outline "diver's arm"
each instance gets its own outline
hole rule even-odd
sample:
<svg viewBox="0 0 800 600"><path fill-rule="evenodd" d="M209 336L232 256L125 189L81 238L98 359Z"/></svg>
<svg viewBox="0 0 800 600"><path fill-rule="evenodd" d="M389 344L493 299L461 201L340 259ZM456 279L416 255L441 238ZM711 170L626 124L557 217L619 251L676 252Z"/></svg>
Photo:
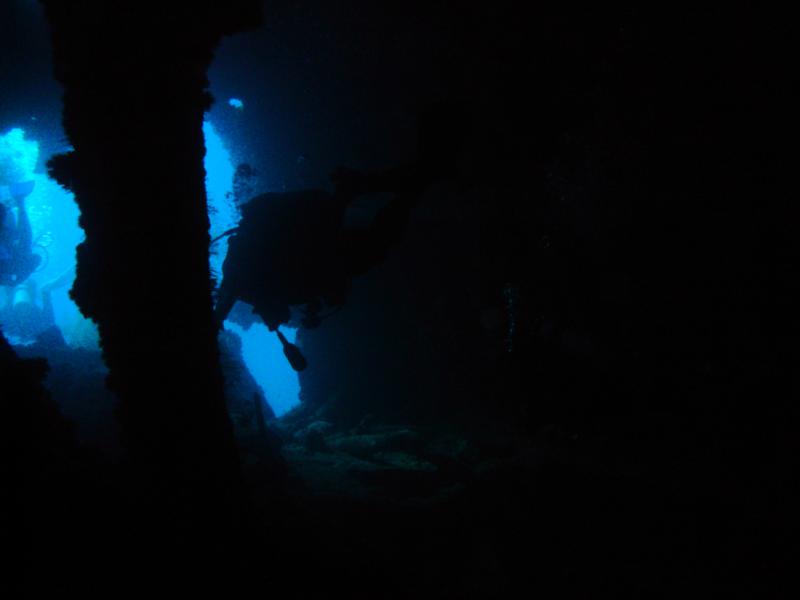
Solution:
<svg viewBox="0 0 800 600"><path fill-rule="evenodd" d="M75 273L75 267L70 267L55 279L52 280L44 284L41 289L43 293L46 292L50 292L55 289L62 287L74 279Z"/></svg>

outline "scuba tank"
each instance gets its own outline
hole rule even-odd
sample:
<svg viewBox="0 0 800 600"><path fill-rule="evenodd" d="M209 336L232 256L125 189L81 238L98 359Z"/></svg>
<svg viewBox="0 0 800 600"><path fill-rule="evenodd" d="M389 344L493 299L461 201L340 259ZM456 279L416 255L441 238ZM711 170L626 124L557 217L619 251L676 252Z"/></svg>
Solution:
<svg viewBox="0 0 800 600"><path fill-rule="evenodd" d="M23 284L18 286L14 289L11 303L14 310L24 310L33 305L34 303L32 291L30 285Z"/></svg>

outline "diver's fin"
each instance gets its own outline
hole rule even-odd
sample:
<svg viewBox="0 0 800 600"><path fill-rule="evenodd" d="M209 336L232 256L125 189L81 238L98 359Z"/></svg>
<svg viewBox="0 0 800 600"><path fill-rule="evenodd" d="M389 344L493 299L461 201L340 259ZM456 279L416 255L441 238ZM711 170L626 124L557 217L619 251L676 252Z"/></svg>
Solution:
<svg viewBox="0 0 800 600"><path fill-rule="evenodd" d="M306 359L295 344L290 343L280 331L276 331L277 334L283 346L283 351L292 368L298 372L303 370L309 365Z"/></svg>

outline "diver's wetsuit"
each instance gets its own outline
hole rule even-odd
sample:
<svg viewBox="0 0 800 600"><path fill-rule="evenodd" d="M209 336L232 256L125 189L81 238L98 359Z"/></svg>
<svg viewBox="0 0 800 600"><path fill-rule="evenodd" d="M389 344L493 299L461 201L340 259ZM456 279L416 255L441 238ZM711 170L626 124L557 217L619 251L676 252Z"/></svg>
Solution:
<svg viewBox="0 0 800 600"><path fill-rule="evenodd" d="M0 205L0 285L16 285L26 281L39 265L42 258L32 252L32 230L24 204L24 196L15 197L18 207L16 223L5 206Z"/></svg>
<svg viewBox="0 0 800 600"><path fill-rule="evenodd" d="M13 264L13 238L14 228L6 223L10 218L6 207L0 202L0 285L8 285L14 283L13 276L14 271Z"/></svg>
<svg viewBox="0 0 800 600"><path fill-rule="evenodd" d="M336 250L346 203L323 191L303 191L299 192L263 194L243 206L241 223L230 240L228 253L223 266L223 280L218 297L217 313L221 323L237 299L250 303L271 331L275 331L280 324L289 321L289 305L305 303L316 297L329 295L344 279Z"/></svg>

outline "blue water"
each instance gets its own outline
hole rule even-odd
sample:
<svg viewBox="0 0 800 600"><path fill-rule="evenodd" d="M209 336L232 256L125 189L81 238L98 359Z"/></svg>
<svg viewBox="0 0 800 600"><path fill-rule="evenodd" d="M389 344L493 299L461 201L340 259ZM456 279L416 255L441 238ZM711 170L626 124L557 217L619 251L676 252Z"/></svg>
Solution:
<svg viewBox="0 0 800 600"><path fill-rule="evenodd" d="M299 383L297 374L290 368L276 335L260 325L254 325L247 330L232 322L225 322L225 328L239 335L242 339L242 350L244 361L251 373L262 389L269 404L277 416L283 415L299 403ZM295 342L296 330L291 328L280 329L291 343Z"/></svg>
<svg viewBox="0 0 800 600"><path fill-rule="evenodd" d="M36 251L42 258L42 265L30 278L38 288L49 282L60 280L60 284L52 293L55 321L70 346L99 350L99 337L95 324L82 316L77 306L69 297L68 292L74 282L76 261L75 249L85 236L78 223L80 213L72 194L63 189L42 171L47 157L38 157L38 141L25 138L24 146L18 141L19 133L8 138L27 153L24 162L25 179L34 180L34 188L25 203L31 226ZM299 383L297 374L292 370L283 354L281 344L274 333L269 333L263 325L257 324L245 331L227 320L224 326L242 337L244 360L276 414L283 414L299 403ZM212 238L238 224L239 214L232 197L234 165L228 150L212 124L207 120L203 127L206 143L206 184ZM221 281L221 267L227 251L227 239L222 239L213 246L209 264L216 278ZM12 290L0 287L0 309L9 300ZM1 185L0 200L10 201L8 185ZM290 341L294 341L295 331L284 327L283 332ZM11 342L19 344L30 343L34 340L16 339L10 334ZM8 167L6 180L13 175Z"/></svg>
<svg viewBox="0 0 800 600"><path fill-rule="evenodd" d="M52 298L55 321L68 343L73 347L98 348L98 337L95 325L83 317L68 294L75 277L75 248L83 239L83 230L77 225L80 213L72 194L66 191L48 177L43 171L43 161L39 156L39 141L28 138L22 129L16 128L8 132L0 132L0 152L7 158L11 158L16 170L7 163L2 170L3 178L0 195L9 207L10 184L19 179L33 182L33 190L26 196L25 207L31 226L34 252L41 257L41 264L30 280L38 291L46 283L59 282L52 292ZM2 288L0 301L8 302L14 291L8 288ZM20 344L31 343L32 339L15 339L14 335L10 334L11 341ZM37 291L34 299L41 307L41 298Z"/></svg>

